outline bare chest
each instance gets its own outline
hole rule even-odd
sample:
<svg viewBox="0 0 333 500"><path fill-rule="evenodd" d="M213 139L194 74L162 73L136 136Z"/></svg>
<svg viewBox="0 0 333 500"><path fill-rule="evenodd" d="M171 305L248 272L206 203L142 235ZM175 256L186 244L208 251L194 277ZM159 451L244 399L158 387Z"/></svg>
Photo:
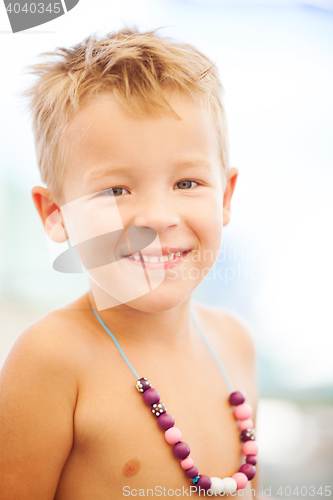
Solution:
<svg viewBox="0 0 333 500"><path fill-rule="evenodd" d="M192 481L186 477L178 459L174 457L171 445L166 442L163 431L158 427L157 419L151 412L150 407L145 405L142 396L135 388L136 379L125 363L111 346L110 350L96 351L97 362L93 362L85 368L86 375L79 396L74 419L75 438L72 451L61 476L55 500L117 499L126 496L170 496L173 490L175 496L185 497L191 494ZM182 440L188 443L195 466L199 469L199 473L222 478L234 474L242 463L241 445L238 429L228 402L229 390L216 364L207 349L181 362L182 356L167 360L155 359L149 366L150 373L139 373L150 378L152 386L160 392L161 400L175 420L175 425L182 431ZM227 364L230 378L236 378L236 388L247 389L238 385L242 379L246 385L247 374L240 373L241 363L236 367Z"/></svg>

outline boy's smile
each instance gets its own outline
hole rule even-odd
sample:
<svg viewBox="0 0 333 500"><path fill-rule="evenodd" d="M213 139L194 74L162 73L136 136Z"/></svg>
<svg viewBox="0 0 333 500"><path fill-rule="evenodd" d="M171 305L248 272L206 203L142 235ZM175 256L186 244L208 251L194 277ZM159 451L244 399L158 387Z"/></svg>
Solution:
<svg viewBox="0 0 333 500"><path fill-rule="evenodd" d="M162 269L165 274L164 282L148 295L146 291L132 303L133 307L149 307L167 309L174 307L191 294L213 266L220 251L223 220L223 191L221 167L218 151L217 136L213 120L203 104L194 101L189 97L177 94L168 96L170 103L181 119L166 110L158 116L140 116L129 111L110 94L104 94L96 97L76 115L67 127L63 138L66 151L66 165L63 183L63 195L64 205L80 199L90 201L81 209L85 238L91 227L91 237L119 228L119 215L122 227L135 226L154 229L159 237L152 245L142 250L142 257L137 253L130 257L130 250L113 248L115 252L119 251L124 258L120 261L122 272L122 282L134 283L136 268L152 271ZM106 276L101 267L93 279L106 291ZM112 226L114 220L118 220L118 226ZM76 234L76 241L80 242L80 236Z"/></svg>

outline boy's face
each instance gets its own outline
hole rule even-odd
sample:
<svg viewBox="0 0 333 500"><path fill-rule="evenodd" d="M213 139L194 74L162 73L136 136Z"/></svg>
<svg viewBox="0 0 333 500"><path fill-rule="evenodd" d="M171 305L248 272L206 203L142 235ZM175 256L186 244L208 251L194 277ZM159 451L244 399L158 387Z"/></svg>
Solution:
<svg viewBox="0 0 333 500"><path fill-rule="evenodd" d="M160 284L147 294L148 290L129 303L131 307L149 312L171 309L187 298L209 272L217 258L221 247L223 219L223 187L216 132L212 119L203 105L181 95L168 95L169 102L182 120L165 111L158 117L137 115L129 111L110 94L104 94L97 97L77 114L67 128L63 139L67 150L65 173L62 187L64 204L62 208L69 237L79 225L84 226L84 232L91 237L124 227L135 226L154 228L159 238L150 246L154 249L158 246L169 255L176 249L191 251L175 261L161 264L145 263L146 270L151 273L164 274ZM120 261L123 282L133 283L141 261L125 258ZM101 271L90 277L105 290L112 278ZM76 205L84 200L80 222L71 223L70 218L76 212L67 209ZM117 212L109 210L112 205Z"/></svg>

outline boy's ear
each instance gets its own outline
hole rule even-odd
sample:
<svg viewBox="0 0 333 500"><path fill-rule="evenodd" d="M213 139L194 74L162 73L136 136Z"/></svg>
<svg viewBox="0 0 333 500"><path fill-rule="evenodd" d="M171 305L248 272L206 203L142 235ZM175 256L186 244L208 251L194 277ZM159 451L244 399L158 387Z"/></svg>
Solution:
<svg viewBox="0 0 333 500"><path fill-rule="evenodd" d="M43 223L45 230L50 238L57 243L67 242L68 236L64 225L59 206L53 199L49 190L40 186L36 186L32 188L31 194L36 208Z"/></svg>
<svg viewBox="0 0 333 500"><path fill-rule="evenodd" d="M229 223L230 219L230 206L231 200L235 187L238 175L238 170L234 167L232 167L229 171L226 187L224 194L223 201L223 226L227 225Z"/></svg>

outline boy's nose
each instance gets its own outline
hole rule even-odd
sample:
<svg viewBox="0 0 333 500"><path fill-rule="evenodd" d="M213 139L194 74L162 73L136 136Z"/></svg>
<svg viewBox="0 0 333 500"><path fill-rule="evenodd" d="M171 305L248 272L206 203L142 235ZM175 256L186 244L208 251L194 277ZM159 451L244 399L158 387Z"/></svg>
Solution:
<svg viewBox="0 0 333 500"><path fill-rule="evenodd" d="M155 194L139 204L133 219L133 225L139 226L150 227L154 229L159 233L164 231L171 227L179 224L180 220L179 213L167 197Z"/></svg>

